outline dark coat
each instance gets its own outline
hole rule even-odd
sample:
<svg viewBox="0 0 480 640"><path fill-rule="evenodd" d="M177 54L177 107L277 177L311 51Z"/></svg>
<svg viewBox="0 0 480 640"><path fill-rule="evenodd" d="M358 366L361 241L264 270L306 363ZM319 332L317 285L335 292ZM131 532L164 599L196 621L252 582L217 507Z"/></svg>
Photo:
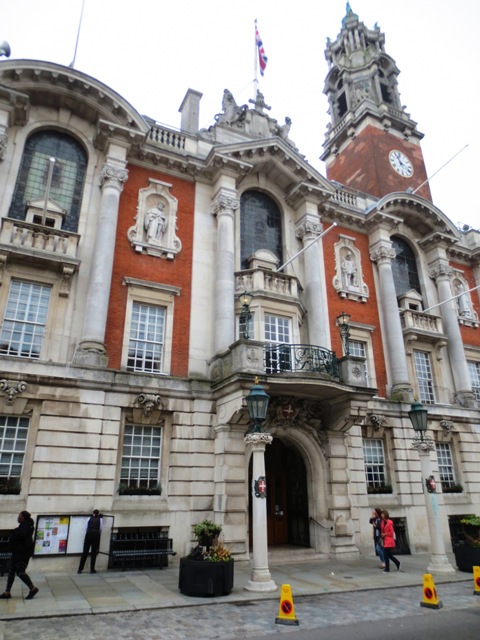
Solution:
<svg viewBox="0 0 480 640"><path fill-rule="evenodd" d="M34 549L34 544L33 537L34 527L32 523L26 520L13 530L9 538L13 564L20 562L28 563L29 559L32 557Z"/></svg>

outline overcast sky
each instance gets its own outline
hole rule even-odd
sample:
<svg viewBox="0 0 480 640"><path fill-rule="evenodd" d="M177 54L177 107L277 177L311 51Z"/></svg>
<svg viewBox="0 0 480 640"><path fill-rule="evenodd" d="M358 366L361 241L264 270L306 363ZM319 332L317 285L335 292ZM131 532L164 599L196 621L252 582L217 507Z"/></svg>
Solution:
<svg viewBox="0 0 480 640"><path fill-rule="evenodd" d="M324 54L327 36L335 40L346 12L345 0L240 0L178 0L86 0L74 67L105 83L129 101L140 113L177 128L181 124L178 109L188 87L203 92L199 121L207 128L221 109L223 90L228 88L242 105L254 96L254 21L256 17L268 60L265 77L260 79L260 89L271 108L270 115L283 124L286 115L293 119L290 136L311 164L325 176L324 164L319 160L329 117L327 100L322 91L327 70ZM430 177L462 148L469 145L430 181L434 202L455 224L461 222L480 229L480 208L477 188L480 146L478 79L480 4L479 0L350 0L351 7L369 29L377 23L386 37L386 52L394 58L400 70L399 86L402 102L424 136L422 148ZM12 59L39 59L68 66L74 57L82 0L0 0L1 17L0 40L9 41Z"/></svg>

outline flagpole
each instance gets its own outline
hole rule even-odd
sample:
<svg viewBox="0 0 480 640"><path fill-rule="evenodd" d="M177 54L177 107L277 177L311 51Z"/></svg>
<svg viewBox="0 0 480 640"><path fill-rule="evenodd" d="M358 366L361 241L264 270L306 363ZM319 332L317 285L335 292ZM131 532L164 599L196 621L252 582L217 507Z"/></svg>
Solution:
<svg viewBox="0 0 480 640"><path fill-rule="evenodd" d="M259 89L258 72L258 51L256 34L257 32L257 19L255 19L254 24L255 28L254 39L254 100L256 100L257 94Z"/></svg>

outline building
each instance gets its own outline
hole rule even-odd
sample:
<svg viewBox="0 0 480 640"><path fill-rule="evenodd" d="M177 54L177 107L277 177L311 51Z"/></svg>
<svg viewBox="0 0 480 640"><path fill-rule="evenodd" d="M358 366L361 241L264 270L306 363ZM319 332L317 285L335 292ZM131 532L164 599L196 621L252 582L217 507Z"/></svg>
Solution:
<svg viewBox="0 0 480 640"><path fill-rule="evenodd" d="M326 53L330 68L325 85L332 120L324 141L325 177L309 165L289 137L290 119L281 124L268 115L264 96L258 92L253 106L239 105L225 89L221 110L209 130L199 130L200 92L189 89L180 108L181 129L168 128L142 116L108 86L76 70L47 62L16 60L0 62L0 435L0 530L10 529L19 510L27 509L41 519L36 554L42 566L74 567L80 536L76 518L98 508L109 517L101 548L108 553L111 535L160 532L173 540L174 549L182 555L191 543L191 524L207 516L222 524L225 540L239 559L249 557L251 452L244 438L250 422L244 401L256 378L271 397L266 425L274 440L265 450L269 548L286 545L337 558L373 553L369 513L380 504L396 519L404 551L428 550L424 486L408 413L415 397L429 409L429 427L435 446L432 458L441 503L452 524L461 514L479 513L480 336L479 332L480 232L457 229L431 201L417 126L399 100L396 63L385 51L383 33L367 28L349 8L336 41L328 41ZM349 317L349 335L342 340L339 321ZM443 537L449 543L448 519L443 518Z"/></svg>

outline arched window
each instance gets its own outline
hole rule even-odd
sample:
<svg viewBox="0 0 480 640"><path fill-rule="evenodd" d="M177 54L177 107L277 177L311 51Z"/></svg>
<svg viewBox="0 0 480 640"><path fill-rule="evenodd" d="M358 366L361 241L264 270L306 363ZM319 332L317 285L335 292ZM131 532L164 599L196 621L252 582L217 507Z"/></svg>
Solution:
<svg viewBox="0 0 480 640"><path fill-rule="evenodd" d="M79 214L87 163L87 156L81 145L71 137L56 131L41 131L32 135L26 142L19 173L10 210L9 217L19 220L25 220L26 209L29 202L42 198L45 194L49 170L50 158L55 158L49 198L67 211L61 228L67 231L77 231Z"/></svg>
<svg viewBox="0 0 480 640"><path fill-rule="evenodd" d="M283 261L281 219L280 210L270 197L257 191L249 190L242 195L240 204L241 216L240 230L241 238L241 269L248 268L248 258L259 249L266 249L275 254L281 265Z"/></svg>
<svg viewBox="0 0 480 640"><path fill-rule="evenodd" d="M398 296L411 290L414 290L421 294L421 289L418 274L415 256L409 245L401 238L394 236L391 240L396 253L396 257L392 262L392 269L396 293Z"/></svg>

